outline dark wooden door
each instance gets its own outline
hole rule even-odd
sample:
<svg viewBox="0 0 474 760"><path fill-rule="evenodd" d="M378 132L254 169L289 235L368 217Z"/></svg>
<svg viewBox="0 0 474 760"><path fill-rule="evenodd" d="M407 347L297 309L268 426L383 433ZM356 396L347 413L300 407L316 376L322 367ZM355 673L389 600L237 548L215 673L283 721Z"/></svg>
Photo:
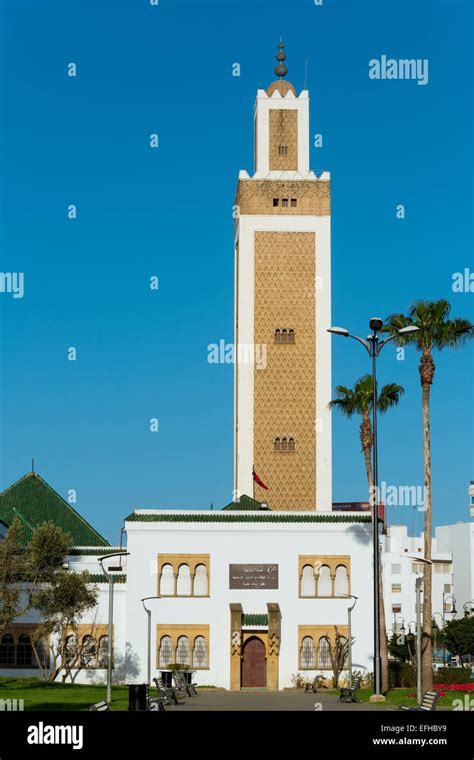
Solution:
<svg viewBox="0 0 474 760"><path fill-rule="evenodd" d="M259 638L252 636L244 643L241 671L241 687L248 688L262 688L266 687L266 668L265 647L263 642Z"/></svg>

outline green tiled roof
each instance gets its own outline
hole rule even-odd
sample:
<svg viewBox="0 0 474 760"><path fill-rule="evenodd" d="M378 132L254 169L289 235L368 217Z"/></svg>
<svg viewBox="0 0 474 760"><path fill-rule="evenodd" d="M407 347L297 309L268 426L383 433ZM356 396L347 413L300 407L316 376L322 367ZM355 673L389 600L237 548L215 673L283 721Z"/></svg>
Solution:
<svg viewBox="0 0 474 760"><path fill-rule="evenodd" d="M263 626L268 625L268 614L242 614L242 624L248 626Z"/></svg>
<svg viewBox="0 0 474 760"><path fill-rule="evenodd" d="M90 583L101 583L108 584L108 579L105 575L101 574L90 574ZM113 576L114 580L114 584L118 583L122 584L126 583L127 578L126 574L114 574Z"/></svg>
<svg viewBox="0 0 474 760"><path fill-rule="evenodd" d="M128 522L147 522L151 523L158 522L216 522L230 522L249 523L258 522L281 523L371 523L371 515L367 515L323 514L306 514L282 515L275 512L265 512L250 514L233 514L218 512L208 512L204 513L197 511L192 514L141 514L133 513L124 519Z"/></svg>
<svg viewBox="0 0 474 760"><path fill-rule="evenodd" d="M223 510L236 510L253 511L257 510L261 511L267 511L268 508L262 510L261 504L262 503L258 501L244 494L236 501L232 502L223 508Z"/></svg>
<svg viewBox="0 0 474 760"><path fill-rule="evenodd" d="M28 473L0 494L0 518L9 526L16 514L19 518L22 526L22 540L25 545L30 541L35 528L47 521L51 521L71 536L73 545L80 546L98 546L106 547L110 544L67 502L36 473Z"/></svg>

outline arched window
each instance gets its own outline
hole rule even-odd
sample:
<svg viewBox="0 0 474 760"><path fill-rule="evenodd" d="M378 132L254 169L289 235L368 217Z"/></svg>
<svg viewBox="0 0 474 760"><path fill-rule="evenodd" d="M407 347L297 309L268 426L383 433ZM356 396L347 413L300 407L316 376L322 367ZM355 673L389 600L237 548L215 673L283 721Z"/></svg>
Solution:
<svg viewBox="0 0 474 760"><path fill-rule="evenodd" d="M295 450L295 442L293 438L289 438L288 441L288 451L290 452L294 452Z"/></svg>
<svg viewBox="0 0 474 760"><path fill-rule="evenodd" d="M318 648L318 668L325 669L330 669L332 666L330 654L330 645L329 641L327 637L321 637L319 641Z"/></svg>
<svg viewBox="0 0 474 760"><path fill-rule="evenodd" d="M160 642L159 657L159 663L160 667L167 669L173 660L172 643L172 638L168 635L166 635L161 638Z"/></svg>
<svg viewBox="0 0 474 760"><path fill-rule="evenodd" d="M295 343L295 331L292 329L290 329L288 333L288 342L291 343Z"/></svg>
<svg viewBox="0 0 474 760"><path fill-rule="evenodd" d="M281 451L281 440L280 438L276 438L274 442L274 451L279 452Z"/></svg>
<svg viewBox="0 0 474 760"><path fill-rule="evenodd" d="M98 653L97 658L99 667L106 668L108 664L108 635L104 635L100 637L98 645Z"/></svg>
<svg viewBox="0 0 474 760"><path fill-rule="evenodd" d="M82 638L81 655L81 663L83 667L92 667L95 665L95 661L96 649L94 640L92 635L87 635Z"/></svg>
<svg viewBox="0 0 474 760"><path fill-rule="evenodd" d="M194 596L207 596L209 592L208 591L208 584L207 569L204 564L200 564L195 567L194 588Z"/></svg>
<svg viewBox="0 0 474 760"><path fill-rule="evenodd" d="M194 641L193 654L193 667L200 668L208 668L208 657L207 644L204 636L197 636Z"/></svg>
<svg viewBox="0 0 474 760"><path fill-rule="evenodd" d="M192 591L191 586L191 577L189 565L185 564L181 564L178 570L177 583L177 595L182 596L190 596Z"/></svg>
<svg viewBox="0 0 474 760"><path fill-rule="evenodd" d="M28 666L32 664L33 658L33 652L31 643L30 636L26 634L21 634L18 639L17 652L17 660L16 664L19 665Z"/></svg>
<svg viewBox="0 0 474 760"><path fill-rule="evenodd" d="M176 663L184 665L190 665L190 647L189 640L187 636L180 636L177 642L176 659Z"/></svg>
<svg viewBox="0 0 474 760"><path fill-rule="evenodd" d="M324 596L332 596L332 581L330 573L330 569L328 565L323 565L320 569L318 577L318 589L317 594L319 597Z"/></svg>
<svg viewBox="0 0 474 760"><path fill-rule="evenodd" d="M161 567L160 588L160 594L163 596L174 595L174 577L173 568L171 564L166 564Z"/></svg>
<svg viewBox="0 0 474 760"><path fill-rule="evenodd" d="M314 644L312 636L305 636L302 640L302 644L301 648L300 657L301 669L315 669Z"/></svg>
<svg viewBox="0 0 474 760"><path fill-rule="evenodd" d="M64 647L64 656L65 664L68 666L72 665L76 659L77 655L77 644L76 635L72 634L66 637Z"/></svg>
<svg viewBox="0 0 474 760"><path fill-rule="evenodd" d="M0 665L13 665L15 660L15 653L14 640L12 634L4 634L1 639L0 646Z"/></svg>
<svg viewBox="0 0 474 760"><path fill-rule="evenodd" d="M288 331L285 329L283 329L282 332L282 341L280 342L287 343L288 341Z"/></svg>
<svg viewBox="0 0 474 760"><path fill-rule="evenodd" d="M305 565L302 570L301 585L301 596L308 597L312 597L316 596L316 584L314 572L312 565Z"/></svg>
<svg viewBox="0 0 474 760"><path fill-rule="evenodd" d="M347 569L344 565L340 565L336 568L336 572L334 586L334 595L347 595L349 592L349 585L348 580Z"/></svg>
<svg viewBox="0 0 474 760"><path fill-rule="evenodd" d="M281 452L287 452L288 450L288 439L286 438L282 438L281 441Z"/></svg>
<svg viewBox="0 0 474 760"><path fill-rule="evenodd" d="M276 329L274 334L275 342L276 343L280 343L281 341L281 331L278 329Z"/></svg>

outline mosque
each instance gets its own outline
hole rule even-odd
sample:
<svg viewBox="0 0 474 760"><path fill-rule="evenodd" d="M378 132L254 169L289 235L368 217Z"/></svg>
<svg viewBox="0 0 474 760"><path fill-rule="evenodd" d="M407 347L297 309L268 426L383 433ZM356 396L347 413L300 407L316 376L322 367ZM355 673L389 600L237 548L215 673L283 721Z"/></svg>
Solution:
<svg viewBox="0 0 474 760"><path fill-rule="evenodd" d="M283 42L278 43L276 81L257 91L254 109L254 172L239 171L235 201L235 345L265 346L265 363L235 362L234 500L221 510L136 509L124 519L128 557L105 560L104 569L113 566L113 661L115 682L140 683L176 662L190 667L195 682L234 690L255 688L280 689L292 686L295 673L311 680L318 672L331 677L337 641L353 637L352 656L353 670L373 671L371 513L358 504L332 504L331 371L331 302L330 175L326 171L318 176L310 169L309 93L305 88L298 93L287 77ZM88 569L100 592L98 608L70 634L71 651L77 651L77 683L105 681L104 654L107 648L108 584L97 558L117 552L36 473L30 473L0 494L0 518L7 526L15 513L21 519L26 539L44 519L52 519L70 532L76 545L67 561L70 571ZM36 675L37 671L28 642L36 622L25 615L0 640L0 665L3 674ZM348 610L354 603L357 596L349 635ZM151 617L151 646L147 640L148 610ZM86 642L93 657L80 659Z"/></svg>

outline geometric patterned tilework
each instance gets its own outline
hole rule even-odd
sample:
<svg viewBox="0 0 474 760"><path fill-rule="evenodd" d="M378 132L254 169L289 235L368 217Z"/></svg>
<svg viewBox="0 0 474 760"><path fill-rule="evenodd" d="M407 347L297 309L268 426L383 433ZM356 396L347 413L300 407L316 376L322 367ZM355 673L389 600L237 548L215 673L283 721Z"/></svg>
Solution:
<svg viewBox="0 0 474 760"><path fill-rule="evenodd" d="M249 180L239 180L234 203L238 207L240 215L262 214L267 215L303 215L330 216L330 182L314 180ZM295 198L298 206L282 206L281 198ZM278 206L273 205L273 198L279 198L280 202Z"/></svg>
<svg viewBox="0 0 474 760"><path fill-rule="evenodd" d="M297 121L298 113L296 109L287 110L285 109L270 109L269 114L269 167L271 171L276 170L296 171L298 167L298 136ZM285 150L284 155L282 152L283 145Z"/></svg>
<svg viewBox="0 0 474 760"><path fill-rule="evenodd" d="M316 506L316 433L315 428L316 406L315 357L315 234L311 232L255 232L255 298L254 341L267 347L266 368L254 368L254 464L256 472L269 487L267 492L255 483L255 498L260 501L267 501L272 510L314 510ZM295 329L295 344L274 344L274 329L283 327ZM275 437L295 438L295 451L291 453L274 453L273 444Z"/></svg>

